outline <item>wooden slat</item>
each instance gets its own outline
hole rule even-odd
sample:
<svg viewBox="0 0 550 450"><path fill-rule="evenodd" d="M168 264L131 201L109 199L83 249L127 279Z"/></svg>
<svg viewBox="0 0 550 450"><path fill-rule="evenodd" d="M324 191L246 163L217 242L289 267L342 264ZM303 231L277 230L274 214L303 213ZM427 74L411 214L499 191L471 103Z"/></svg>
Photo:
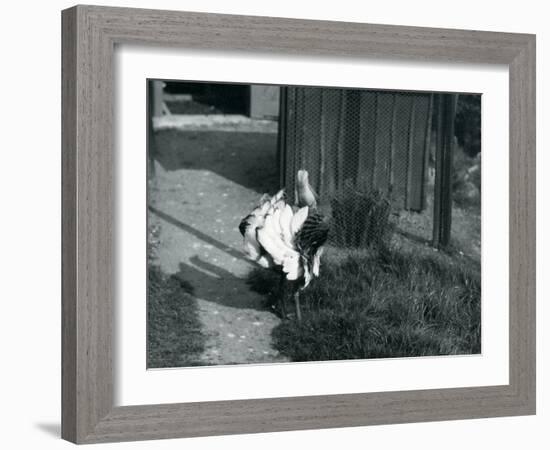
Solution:
<svg viewBox="0 0 550 450"><path fill-rule="evenodd" d="M392 195L394 205L398 208L406 208L407 186L408 161L410 122L412 107L412 96L409 94L401 94L396 96L395 105L395 131L392 142L394 147L394 161L392 165L393 179L394 179Z"/></svg>
<svg viewBox="0 0 550 450"><path fill-rule="evenodd" d="M297 88L293 87L288 87L286 101L287 101L286 136L285 140L286 144L286 151L285 155L286 159L285 170L285 186L289 195L293 198L293 194L295 178L295 173L294 169L296 164L295 162L296 156L296 135L297 131L296 124L296 104Z"/></svg>
<svg viewBox="0 0 550 450"><path fill-rule="evenodd" d="M405 207L408 209L411 203L410 198L411 200L412 185L413 187L414 180L411 169L412 165L412 161L414 157L414 132L416 124L416 103L414 97L412 97L411 107L409 119L408 137L407 154L407 163L406 186Z"/></svg>
<svg viewBox="0 0 550 450"><path fill-rule="evenodd" d="M319 137L321 133L321 95L322 89L315 87L302 88L304 96L303 111L303 144L302 148L303 162L300 168L308 171L310 182L315 191L319 192L319 172L320 164Z"/></svg>
<svg viewBox="0 0 550 450"><path fill-rule="evenodd" d="M374 160L376 140L376 127L377 113L376 115L377 95L375 91L361 91L359 125L360 130L359 141L358 170L357 185L360 190L367 192L373 188L374 168Z"/></svg>
<svg viewBox="0 0 550 450"><path fill-rule="evenodd" d="M288 156L288 150L287 146L288 138L287 128L288 124L288 108L287 104L288 88L284 86L280 87L279 102L278 128L277 143L277 158L279 170L279 187L282 188L286 187L286 160Z"/></svg>
<svg viewBox="0 0 550 450"><path fill-rule="evenodd" d="M343 170L343 185L346 186L356 187L358 172L358 160L360 140L360 91L352 89L346 89L345 94L346 95L347 107L345 120L344 139Z"/></svg>
<svg viewBox="0 0 550 450"><path fill-rule="evenodd" d="M429 94L421 94L413 96L414 108L414 124L411 134L411 141L412 146L409 155L409 165L408 169L409 175L409 189L407 197L407 208L416 211L421 211L423 206L423 186L425 178L424 173L425 168L426 132L430 103L430 98Z"/></svg>
<svg viewBox="0 0 550 450"><path fill-rule="evenodd" d="M339 108L337 113L338 133L337 149L335 157L336 167L336 186L337 192L341 192L344 188L345 167L346 133L347 121L348 117L347 113L348 109L348 99L345 90L339 90L339 100L340 98Z"/></svg>
<svg viewBox="0 0 550 450"><path fill-rule="evenodd" d="M388 180L388 184L389 196L390 200L393 200L393 191L395 183L395 173L394 166L399 162L396 159L396 143L397 121L397 99L399 95L398 93L393 93L392 98L391 122L390 129L390 155L389 160L390 166L388 172L389 179Z"/></svg>
<svg viewBox="0 0 550 450"><path fill-rule="evenodd" d="M306 118L305 114L306 110L305 94L305 88L296 88L296 102L295 106L296 110L295 120L296 124L295 147L295 154L293 172L294 181L298 170L304 167L305 163L305 147L304 147L306 139ZM295 186L293 183L292 190L289 194L294 193Z"/></svg>
<svg viewBox="0 0 550 450"><path fill-rule="evenodd" d="M326 183L325 176L326 178L327 150L327 126L326 124L327 118L325 110L326 106L326 89L320 89L320 98L319 113L320 119L319 142L319 168L317 192L319 194L320 200L326 198Z"/></svg>
<svg viewBox="0 0 550 450"><path fill-rule="evenodd" d="M374 182L373 181L374 188L386 193L388 192L388 187L391 151L391 126L393 107L393 94L389 92L377 92L377 106L376 111L377 117L375 135L375 151Z"/></svg>
<svg viewBox="0 0 550 450"><path fill-rule="evenodd" d="M322 121L323 123L323 133L325 137L325 147L326 151L325 155L324 180L323 184L324 188L320 194L322 199L328 200L336 194L337 187L336 183L337 175L337 154L339 135L341 104L341 94L338 89L323 89Z"/></svg>

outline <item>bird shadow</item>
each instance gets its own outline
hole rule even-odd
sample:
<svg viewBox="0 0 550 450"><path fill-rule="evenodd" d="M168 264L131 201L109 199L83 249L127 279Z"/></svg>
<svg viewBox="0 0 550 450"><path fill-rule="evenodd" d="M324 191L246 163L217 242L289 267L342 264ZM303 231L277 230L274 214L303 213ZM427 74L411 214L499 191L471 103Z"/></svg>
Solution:
<svg viewBox="0 0 550 450"><path fill-rule="evenodd" d="M237 276L225 268L205 260L196 255L189 259L189 262L180 262L178 272L174 274L179 280L187 293L202 299L225 306L262 311L270 310L271 300L262 294L256 289L252 289L247 277L243 278ZM220 250L232 257L250 263L243 253L223 243L211 236L159 210L152 206L148 206L149 211L165 221L173 225Z"/></svg>
<svg viewBox="0 0 550 450"><path fill-rule="evenodd" d="M189 263L183 262L179 262L179 271L173 275L190 286L188 293L193 295L198 298L224 306L261 311L269 310L269 305L265 298L259 295L251 290L245 279L236 276L224 268L206 261L196 255L190 258Z"/></svg>

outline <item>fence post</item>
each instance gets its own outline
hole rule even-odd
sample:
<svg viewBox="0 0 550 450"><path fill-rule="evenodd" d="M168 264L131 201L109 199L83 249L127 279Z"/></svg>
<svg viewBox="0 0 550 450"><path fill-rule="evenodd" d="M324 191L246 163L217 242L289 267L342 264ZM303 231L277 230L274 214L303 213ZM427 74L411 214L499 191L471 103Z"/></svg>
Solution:
<svg viewBox="0 0 550 450"><path fill-rule="evenodd" d="M454 124L457 96L456 94L436 94L437 104L437 124L436 145L435 168L434 205L433 236L433 246L437 248L443 248L449 245L451 234L452 210L452 177L454 134Z"/></svg>
<svg viewBox="0 0 550 450"><path fill-rule="evenodd" d="M162 115L163 111L163 96L164 82L159 80L147 80L146 90L148 114L147 122L147 144L148 166L148 175L154 178L156 172L155 167L155 151L154 138L153 119Z"/></svg>

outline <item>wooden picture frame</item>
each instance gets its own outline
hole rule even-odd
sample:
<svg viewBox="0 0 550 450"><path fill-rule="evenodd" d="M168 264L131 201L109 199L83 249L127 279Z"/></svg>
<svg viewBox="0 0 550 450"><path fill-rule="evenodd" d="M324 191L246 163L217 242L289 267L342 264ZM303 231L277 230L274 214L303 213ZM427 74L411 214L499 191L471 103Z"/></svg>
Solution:
<svg viewBox="0 0 550 450"><path fill-rule="evenodd" d="M62 12L62 176L62 234L62 438L77 443L85 443L280 431L531 414L535 414L535 39L533 35L258 17L87 6L76 6ZM496 386L226 401L114 407L112 361L114 280L113 243L113 184L113 54L115 45L128 43L197 49L232 50L361 58L372 57L429 61L504 64L509 67L510 101L510 177L509 384Z"/></svg>

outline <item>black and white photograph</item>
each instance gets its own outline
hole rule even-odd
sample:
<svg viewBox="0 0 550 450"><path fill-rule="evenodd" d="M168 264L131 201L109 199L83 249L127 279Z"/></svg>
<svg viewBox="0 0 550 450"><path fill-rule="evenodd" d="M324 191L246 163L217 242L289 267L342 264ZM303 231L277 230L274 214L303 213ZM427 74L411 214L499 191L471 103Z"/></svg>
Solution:
<svg viewBox="0 0 550 450"><path fill-rule="evenodd" d="M471 93L423 92L324 87L261 85L149 79L147 83L148 116L147 221L147 365L148 369L218 365L300 362L481 354L481 94Z"/></svg>

